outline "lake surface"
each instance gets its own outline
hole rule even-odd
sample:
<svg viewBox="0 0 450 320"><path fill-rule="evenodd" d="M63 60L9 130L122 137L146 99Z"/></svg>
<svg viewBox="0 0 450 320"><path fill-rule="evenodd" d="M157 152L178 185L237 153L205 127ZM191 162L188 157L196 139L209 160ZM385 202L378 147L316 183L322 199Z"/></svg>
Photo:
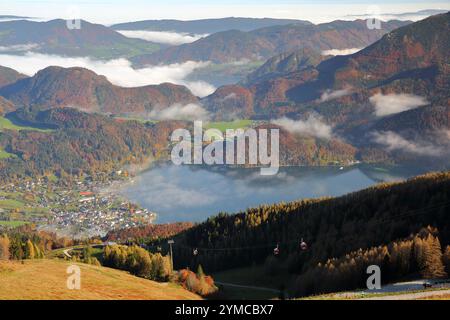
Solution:
<svg viewBox="0 0 450 320"><path fill-rule="evenodd" d="M220 212L234 213L251 207L283 201L288 201L326 196L337 196L368 187L379 182L401 180L420 173L415 170L400 168L390 169L365 166L358 166L342 169L332 167L322 168L300 167L293 167L281 168L277 176L260 176L260 169L193 166L177 166L169 164L154 167L142 173L131 182L122 187L120 192L129 199L158 214L156 223L163 223L181 221L188 221L199 222Z"/></svg>

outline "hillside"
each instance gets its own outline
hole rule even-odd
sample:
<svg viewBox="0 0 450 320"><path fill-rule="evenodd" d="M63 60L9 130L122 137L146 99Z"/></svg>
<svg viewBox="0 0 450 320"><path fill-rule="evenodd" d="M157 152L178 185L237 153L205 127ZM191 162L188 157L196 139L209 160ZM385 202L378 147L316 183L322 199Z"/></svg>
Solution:
<svg viewBox="0 0 450 320"><path fill-rule="evenodd" d="M38 22L23 20L0 22L0 43L7 48L13 53L19 51L21 46L28 46L29 50L42 53L73 56L89 56L101 59L107 59L121 57L127 57L145 53L150 53L159 49L159 45L147 41L135 39L130 39L111 29L102 25L89 23L88 21L81 20L81 28L72 30L68 28L65 20L59 19L45 22Z"/></svg>
<svg viewBox="0 0 450 320"><path fill-rule="evenodd" d="M356 53L344 56L338 56L321 62L314 67L315 63L299 64L301 70L296 70L296 55L284 62L283 58L291 56L288 50L283 56L273 57L251 78L262 78L258 81L252 80L243 90L236 86L233 90L229 90L228 94L234 93L238 97L243 96L242 91L246 91L245 96L250 95L251 104L240 104L239 109L244 110L251 108L255 114L267 114L266 109L270 111L269 116L278 116L289 113L301 113L303 107L309 106L327 118L333 118L334 123L341 123L368 117L373 110L370 106L369 97L377 93L409 93L426 97L434 104L448 105L449 71L447 63L449 59L450 12L428 18L399 28L382 37L379 41ZM207 98L214 104L214 100L224 98L217 92ZM263 77L267 73L275 73L273 77ZM283 67L283 63L288 63L289 67ZM280 105L286 106L283 108L276 108ZM328 92L327 99L323 94ZM332 32L339 32L338 28ZM340 112L337 117L335 112ZM248 102L248 98L242 102ZM433 37L428 36L432 33Z"/></svg>
<svg viewBox="0 0 450 320"><path fill-rule="evenodd" d="M198 100L186 87L167 83L156 85L149 85L144 87L126 88L113 85L106 78L86 69L77 67L73 68L49 67L38 72L35 76L23 79L8 86L0 88L0 95L19 105L34 106L43 108L56 107L74 107L85 111L109 113L143 113L151 111L156 107L161 108L167 107L177 103L184 104L194 103Z"/></svg>
<svg viewBox="0 0 450 320"><path fill-rule="evenodd" d="M11 102L7 100L2 97L0 97L0 116L6 113L14 110L14 106Z"/></svg>
<svg viewBox="0 0 450 320"><path fill-rule="evenodd" d="M57 108L43 111L20 109L14 114L14 120L31 126L52 129L44 131L32 130L6 130L0 133L0 148L17 156L0 161L0 177L3 181L30 176L39 176L49 172L64 176L69 173L77 174L83 172L88 172L93 175L111 171L117 169L126 164L142 162L150 157L160 157L164 152L168 143L169 133L178 128L184 126L179 122L161 122L152 125L135 121L119 121L103 115L83 113L74 109L67 108L61 109Z"/></svg>
<svg viewBox="0 0 450 320"><path fill-rule="evenodd" d="M10 68L0 66L0 87L4 87L5 86L13 83L21 79L26 78L26 76Z"/></svg>
<svg viewBox="0 0 450 320"><path fill-rule="evenodd" d="M336 198L314 199L260 206L235 214L222 213L176 236L175 263L181 265L197 262L209 270L223 270L237 267L250 266L255 262L262 262L270 255L278 242L285 258L298 256L298 246L300 238L304 238L313 250L301 258L301 263L296 264L295 271L299 272L331 257L338 257L351 251L393 241L410 235L429 225L439 228L442 245L450 244L447 208L450 200L450 172L420 176L407 181L389 184L385 183L357 192ZM193 257L190 248L198 248L201 252L198 257Z"/></svg>
<svg viewBox="0 0 450 320"><path fill-rule="evenodd" d="M75 263L81 270L81 290L69 290L66 285L68 274L66 273L67 267L74 263L60 260L25 260L24 263L0 261L0 300L196 300L201 298L175 285L164 283L160 283L136 277L119 270L79 263Z"/></svg>
<svg viewBox="0 0 450 320"><path fill-rule="evenodd" d="M367 161L385 161L389 158L398 162L415 161L419 158L438 158L449 154L440 148L449 144L445 133L449 128L450 100L450 70L448 66L450 47L450 12L430 17L421 21L404 26L389 33L373 44L354 54L330 58L318 63L313 53L304 52L288 53L271 58L259 69L250 75L248 80L239 85L223 86L202 100L207 109L213 112L217 120L229 117L263 119L275 119L285 116L297 120L306 118L309 113L318 114L324 122L333 127L334 132L356 147L361 148L360 159ZM380 132L384 135L390 135L409 144L410 148L387 142L388 150L373 137ZM430 145L440 152L424 151L416 145ZM388 110L386 114L379 113L379 109Z"/></svg>
<svg viewBox="0 0 450 320"><path fill-rule="evenodd" d="M324 60L330 58L330 56L324 56L321 52L317 52L308 48L304 48L291 52L283 53L269 59L259 68L247 76L244 82L245 85L256 83L288 74L292 72L300 71L308 68L309 67L314 67Z"/></svg>
<svg viewBox="0 0 450 320"><path fill-rule="evenodd" d="M210 34L230 30L249 31L270 26L281 25L294 24L294 23L307 25L311 23L306 21L289 19L253 18L230 17L228 18L208 19L192 20L187 21L177 20L169 20L165 19L161 20L148 20L116 24L111 26L114 30L137 30L160 31L187 33L202 34Z"/></svg>
<svg viewBox="0 0 450 320"><path fill-rule="evenodd" d="M382 35L400 26L407 24L407 22L393 21L384 23L382 30L369 30L366 25L366 21L357 20L355 21L337 21L316 25L295 24L267 27L248 32L232 30L216 33L191 43L167 48L153 54L138 56L132 59L138 65L182 62L190 60L199 61L211 61L215 63L222 63L246 60L260 60L267 59L277 54L304 48L308 48L319 51L331 49L343 49L364 47L380 39Z"/></svg>

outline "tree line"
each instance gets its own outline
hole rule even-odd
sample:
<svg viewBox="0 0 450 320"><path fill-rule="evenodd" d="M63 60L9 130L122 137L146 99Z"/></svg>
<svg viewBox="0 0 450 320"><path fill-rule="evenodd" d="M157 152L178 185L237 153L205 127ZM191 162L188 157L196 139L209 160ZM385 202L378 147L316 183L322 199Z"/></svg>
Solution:
<svg viewBox="0 0 450 320"><path fill-rule="evenodd" d="M174 261L176 268L195 267L200 264L211 272L241 267L247 267L257 264L264 264L267 259L274 256L274 248L278 246L279 252L276 258L286 266L290 275L299 276L305 273L331 258L344 256L350 252L386 245L399 239L404 239L428 226L438 228L441 245L445 248L450 244L450 221L448 215L450 204L450 172L428 174L399 183L385 183L357 192L336 198L326 198L265 205L236 214L221 213L175 236ZM147 241L150 248L162 247L166 251L166 240L162 241ZM302 237L308 244L309 249L304 251L299 248Z"/></svg>
<svg viewBox="0 0 450 320"><path fill-rule="evenodd" d="M149 253L148 251L138 246L133 246L113 245L111 246L105 246L103 254L103 263L105 266L128 271L134 275L148 279L158 281L167 281L171 273L171 264L169 258L158 253L154 254Z"/></svg>
<svg viewBox="0 0 450 320"><path fill-rule="evenodd" d="M179 283L186 289L200 295L205 296L212 294L217 291L212 277L205 275L201 266L199 265L196 274L188 269L184 269L177 272L172 271L171 262L169 256L164 256L159 253L152 253L136 245L129 246L119 245L111 245L104 248L102 261L104 266L127 271L134 275L151 280L163 282L169 281ZM85 258L90 257L88 253L84 251L83 255Z"/></svg>
<svg viewBox="0 0 450 320"><path fill-rule="evenodd" d="M291 289L295 296L302 296L320 293L325 293L362 288L366 287L366 281L368 276L366 272L368 266L375 265L380 266L382 283L388 283L404 279L421 277L425 279L438 279L448 277L450 270L450 245L442 250L437 230L429 227L415 235L403 240L395 241L389 244L351 252L339 258L331 258L311 268L297 278Z"/></svg>
<svg viewBox="0 0 450 320"><path fill-rule="evenodd" d="M67 247L79 244L82 242L64 237L58 237L56 233L43 231L37 231L34 224L28 224L26 225L11 229L0 230L0 260L14 260L33 259L44 258L47 253L55 249Z"/></svg>

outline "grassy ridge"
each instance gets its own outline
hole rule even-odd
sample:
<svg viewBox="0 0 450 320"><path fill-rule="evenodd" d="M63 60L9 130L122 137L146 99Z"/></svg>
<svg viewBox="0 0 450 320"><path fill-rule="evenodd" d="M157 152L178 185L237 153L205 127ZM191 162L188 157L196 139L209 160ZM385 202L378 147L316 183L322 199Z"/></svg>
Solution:
<svg viewBox="0 0 450 320"><path fill-rule="evenodd" d="M0 261L0 300L25 299L50 300L106 300L113 299L126 300L130 299L151 300L189 300L200 299L197 295L189 292L174 284L160 283L132 276L125 272L103 267L99 267L90 265L59 260L26 260L23 264L16 262ZM68 265L77 264L81 270L81 290L68 290L66 284L68 275L66 272Z"/></svg>

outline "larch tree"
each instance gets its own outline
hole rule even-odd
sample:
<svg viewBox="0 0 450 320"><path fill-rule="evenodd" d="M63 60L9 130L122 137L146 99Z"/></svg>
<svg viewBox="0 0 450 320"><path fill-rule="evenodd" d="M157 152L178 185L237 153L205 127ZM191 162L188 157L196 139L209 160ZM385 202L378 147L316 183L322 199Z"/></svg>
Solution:
<svg viewBox="0 0 450 320"><path fill-rule="evenodd" d="M0 260L8 260L10 257L10 248L9 250L10 245L10 241L7 235L3 235L5 236L0 236Z"/></svg>
<svg viewBox="0 0 450 320"><path fill-rule="evenodd" d="M25 247L25 259L34 259L35 257L35 251L33 243L29 240L27 240Z"/></svg>
<svg viewBox="0 0 450 320"><path fill-rule="evenodd" d="M447 274L450 274L450 245L448 246L447 246L443 256L443 260L446 270Z"/></svg>
<svg viewBox="0 0 450 320"><path fill-rule="evenodd" d="M422 275L426 278L430 279L435 278L443 278L447 276L443 262L441 245L438 237L434 237L433 235L429 234L425 241L425 259L424 268L422 271Z"/></svg>

